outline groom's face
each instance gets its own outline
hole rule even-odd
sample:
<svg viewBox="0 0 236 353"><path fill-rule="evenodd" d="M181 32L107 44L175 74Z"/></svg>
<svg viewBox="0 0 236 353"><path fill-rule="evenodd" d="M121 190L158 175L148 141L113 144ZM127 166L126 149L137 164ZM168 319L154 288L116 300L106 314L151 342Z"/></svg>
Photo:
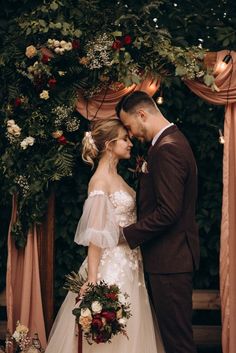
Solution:
<svg viewBox="0 0 236 353"><path fill-rule="evenodd" d="M132 113L126 112L123 110L121 110L120 115L120 119L123 124L127 130L130 138L132 139L134 137L143 142L148 140L146 128L143 120L139 112Z"/></svg>

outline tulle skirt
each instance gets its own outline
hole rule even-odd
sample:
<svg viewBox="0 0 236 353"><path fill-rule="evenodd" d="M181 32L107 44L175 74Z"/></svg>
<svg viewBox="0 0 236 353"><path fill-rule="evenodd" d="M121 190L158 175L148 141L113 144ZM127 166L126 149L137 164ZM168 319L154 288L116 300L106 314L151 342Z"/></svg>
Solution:
<svg viewBox="0 0 236 353"><path fill-rule="evenodd" d="M115 283L119 285L122 291L128 293L132 316L128 321L126 329L129 339L121 334L112 337L112 342L89 345L85 339L82 340L83 353L164 353L164 349L157 325L153 317L144 280L142 265L141 261L136 262L136 268L132 257L138 255L121 246L115 249L108 251L100 262L99 273L100 278L111 284ZM77 325L72 311L75 306L75 300L77 295L69 291L58 313L51 331L48 345L45 353L78 353L78 342ZM84 277L87 266L87 258L79 270Z"/></svg>

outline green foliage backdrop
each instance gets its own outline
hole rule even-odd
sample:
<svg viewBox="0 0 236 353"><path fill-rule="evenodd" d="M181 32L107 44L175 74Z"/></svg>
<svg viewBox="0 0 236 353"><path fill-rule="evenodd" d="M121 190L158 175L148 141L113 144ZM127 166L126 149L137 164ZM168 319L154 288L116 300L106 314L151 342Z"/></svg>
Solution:
<svg viewBox="0 0 236 353"><path fill-rule="evenodd" d="M218 265L222 177L222 147L218 142L218 129L223 127L223 108L210 106L192 94L184 85L179 78L172 75L162 87L165 102L161 108L169 120L176 123L189 139L196 157L199 171L199 193L197 217L200 228L201 246L201 265L200 270L195 279L195 286L199 288L218 288ZM154 19L158 16L158 26L168 29L172 37L172 41L175 45L185 47L202 45L203 47L213 51L225 48L230 49L235 48L236 38L235 32L236 18L231 10L235 7L233 1L207 0L203 3L202 1L159 1L161 13L157 12L151 6L158 1L142 1L128 0L122 1L123 9L128 9L123 14L125 18L129 17L129 7L137 11L145 4L150 4L150 12ZM86 188L91 172L88 167L84 166L79 157L79 149L76 149L77 159L73 171L73 178L67 177L54 185L56 196L56 282L55 282L58 305L65 293L62 289L65 274L78 268L85 255L85 249L73 245L73 237L86 195ZM59 2L64 5L64 17L61 22L72 15L73 9L78 8L78 2L69 1L46 1L8 0L1 3L0 26L0 42L4 43L4 38L8 36L12 29L9 25L12 19L40 5L56 7ZM106 1L90 2L84 0L79 2L83 8L88 6L88 15L84 22L91 25L91 34L97 30L97 22L90 23L91 13L98 18L110 11L112 2ZM6 250L6 230L9 219L11 199L2 189L1 206L4 212L1 217L1 223L5 225L4 235L0 241L1 252ZM127 169L128 166L126 162L121 165L121 173L131 185L135 185L136 181ZM6 264L6 256L1 256L0 263L1 274L5 272ZM136 145L134 149L135 154L141 154L145 152L140 146ZM130 19L123 24L127 31L133 26ZM87 120L80 118L82 126L86 129ZM0 141L1 151L5 149L4 142ZM129 162L129 166L134 166L134 158ZM4 279L1 275L1 287L4 287ZM106 24L106 16L104 15L104 29ZM37 37L37 33L33 35Z"/></svg>

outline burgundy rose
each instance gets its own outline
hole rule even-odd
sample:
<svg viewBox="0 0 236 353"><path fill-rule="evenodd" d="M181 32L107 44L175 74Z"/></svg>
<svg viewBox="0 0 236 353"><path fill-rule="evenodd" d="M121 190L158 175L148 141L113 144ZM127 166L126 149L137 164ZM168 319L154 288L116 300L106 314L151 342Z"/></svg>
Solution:
<svg viewBox="0 0 236 353"><path fill-rule="evenodd" d="M60 144L65 145L67 144L67 140L66 139L63 135L58 138L57 139L57 140Z"/></svg>
<svg viewBox="0 0 236 353"><path fill-rule="evenodd" d="M118 50L122 47L122 43L121 40L117 39L113 42L112 47L112 49L117 50Z"/></svg>
<svg viewBox="0 0 236 353"><path fill-rule="evenodd" d="M80 42L78 40L74 39L72 42L72 48L76 50L80 48Z"/></svg>
<svg viewBox="0 0 236 353"><path fill-rule="evenodd" d="M15 100L14 105L15 103L15 107L19 107L22 103L21 97L20 99L18 96Z"/></svg>
<svg viewBox="0 0 236 353"><path fill-rule="evenodd" d="M116 317L116 313L115 313L111 311L104 311L101 313L102 317L103 317L108 321L113 321Z"/></svg>
<svg viewBox="0 0 236 353"><path fill-rule="evenodd" d="M57 82L58 81L54 78L50 78L52 79L49 79L48 83L50 87L50 88L54 88Z"/></svg>
<svg viewBox="0 0 236 353"><path fill-rule="evenodd" d="M128 45L132 43L132 39L130 35L125 35L123 39L123 43L126 45Z"/></svg>
<svg viewBox="0 0 236 353"><path fill-rule="evenodd" d="M48 55L44 54L43 55L41 61L45 64L46 64L50 61L50 57Z"/></svg>
<svg viewBox="0 0 236 353"><path fill-rule="evenodd" d="M113 300L117 300L117 294L115 293L108 293L107 292L106 297Z"/></svg>
<svg viewBox="0 0 236 353"><path fill-rule="evenodd" d="M92 326L99 330L103 325L102 320L99 318L93 318L92 322Z"/></svg>

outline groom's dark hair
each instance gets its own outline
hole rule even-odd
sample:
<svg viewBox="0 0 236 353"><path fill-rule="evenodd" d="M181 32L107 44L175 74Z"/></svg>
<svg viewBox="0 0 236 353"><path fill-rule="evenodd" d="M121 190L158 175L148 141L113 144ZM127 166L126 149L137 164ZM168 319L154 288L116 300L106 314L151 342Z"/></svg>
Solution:
<svg viewBox="0 0 236 353"><path fill-rule="evenodd" d="M144 105L150 107L156 108L156 105L152 97L145 92L141 91L135 91L133 92L122 97L122 98L118 103L115 108L117 116L118 117L120 118L120 114L121 110L132 113L136 111L134 110L140 105Z"/></svg>

